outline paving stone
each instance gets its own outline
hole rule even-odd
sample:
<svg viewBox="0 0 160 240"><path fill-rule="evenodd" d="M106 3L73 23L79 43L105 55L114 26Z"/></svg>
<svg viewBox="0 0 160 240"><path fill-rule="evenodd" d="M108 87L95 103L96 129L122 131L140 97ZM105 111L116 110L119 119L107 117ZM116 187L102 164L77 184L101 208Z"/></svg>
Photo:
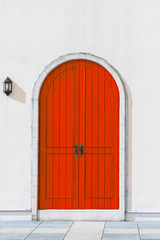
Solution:
<svg viewBox="0 0 160 240"><path fill-rule="evenodd" d="M0 240L24 240L27 235L28 234L22 233L17 233L19 234L15 233L0 233Z"/></svg>
<svg viewBox="0 0 160 240"><path fill-rule="evenodd" d="M0 229L0 234L3 233L18 233L16 234L21 233L29 233L34 229L32 228L7 228L3 227L5 228Z"/></svg>
<svg viewBox="0 0 160 240"><path fill-rule="evenodd" d="M7 228L34 228L38 226L41 222L42 221L14 221L12 222L8 222L8 224L4 227Z"/></svg>
<svg viewBox="0 0 160 240"><path fill-rule="evenodd" d="M105 240L140 240L139 235L137 234L104 234L102 239Z"/></svg>
<svg viewBox="0 0 160 240"><path fill-rule="evenodd" d="M73 223L73 221L44 221L37 227L40 228L47 228L45 227L49 228L51 227L54 228L69 228Z"/></svg>
<svg viewBox="0 0 160 240"><path fill-rule="evenodd" d="M8 222L6 221L0 221L0 228L4 227Z"/></svg>
<svg viewBox="0 0 160 240"><path fill-rule="evenodd" d="M158 221L159 222L153 221L151 222L138 222L139 229L158 229L156 228L160 229L160 222Z"/></svg>
<svg viewBox="0 0 160 240"><path fill-rule="evenodd" d="M43 233L45 234L39 233L33 233L29 235L26 239L27 240L62 240L64 238L64 234L55 234Z"/></svg>
<svg viewBox="0 0 160 240"><path fill-rule="evenodd" d="M160 234L160 228L154 229L150 229L152 228L148 229L142 229L138 230L140 231L140 234Z"/></svg>
<svg viewBox="0 0 160 240"><path fill-rule="evenodd" d="M150 240L148 239L156 240L160 240L160 234L140 234L141 240Z"/></svg>
<svg viewBox="0 0 160 240"><path fill-rule="evenodd" d="M126 228L133 229L137 229L137 222L106 222L105 227L106 228L114 228L119 229L117 228L122 229L128 229Z"/></svg>
<svg viewBox="0 0 160 240"><path fill-rule="evenodd" d="M117 228L119 229L115 228L105 228L104 231L104 233L109 234L139 234L138 229L139 228L129 228L131 229L127 228L126 229L124 228Z"/></svg>
<svg viewBox="0 0 160 240"><path fill-rule="evenodd" d="M101 239L104 227L105 222L74 222L72 226L67 234L64 239L67 240L99 240Z"/></svg>
<svg viewBox="0 0 160 240"><path fill-rule="evenodd" d="M12 227L4 227L0 229L0 240L1 240L5 239L4 240L8 239L12 240L14 239L16 240L23 239L29 235L27 234L30 234L34 228L30 226L30 228L29 228L25 226L24 227L24 223L20 228L20 224L18 228L17 223L15 224L11 223ZM14 224L15 226L15 227L13 226Z"/></svg>
<svg viewBox="0 0 160 240"><path fill-rule="evenodd" d="M43 233L41 234L46 233L58 233L56 234L60 233L65 234L68 230L68 228L37 228L32 232L35 233Z"/></svg>

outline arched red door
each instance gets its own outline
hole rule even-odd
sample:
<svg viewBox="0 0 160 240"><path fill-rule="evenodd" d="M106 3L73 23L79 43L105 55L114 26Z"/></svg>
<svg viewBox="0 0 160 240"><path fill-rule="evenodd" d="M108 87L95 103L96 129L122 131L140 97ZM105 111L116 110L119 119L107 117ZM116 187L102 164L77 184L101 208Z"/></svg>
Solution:
<svg viewBox="0 0 160 240"><path fill-rule="evenodd" d="M39 190L38 201L39 209L119 209L119 93L118 88L114 79L106 69L97 63L87 60L72 60L62 64L49 73L42 86L39 98Z"/></svg>

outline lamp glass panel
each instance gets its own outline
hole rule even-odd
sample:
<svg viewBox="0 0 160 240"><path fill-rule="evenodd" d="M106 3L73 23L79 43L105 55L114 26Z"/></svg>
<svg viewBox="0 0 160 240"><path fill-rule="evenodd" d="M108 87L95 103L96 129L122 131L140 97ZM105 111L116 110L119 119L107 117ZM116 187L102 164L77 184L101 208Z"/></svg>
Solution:
<svg viewBox="0 0 160 240"><path fill-rule="evenodd" d="M5 85L5 89L6 91L9 90L9 83L6 83Z"/></svg>
<svg viewBox="0 0 160 240"><path fill-rule="evenodd" d="M12 86L11 88L11 85L13 84L9 83L9 90L11 91Z"/></svg>

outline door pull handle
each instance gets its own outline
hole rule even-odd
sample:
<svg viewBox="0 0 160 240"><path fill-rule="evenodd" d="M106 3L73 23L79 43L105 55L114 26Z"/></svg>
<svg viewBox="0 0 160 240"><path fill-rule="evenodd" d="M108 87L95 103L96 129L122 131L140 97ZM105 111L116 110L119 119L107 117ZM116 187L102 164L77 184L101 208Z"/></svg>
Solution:
<svg viewBox="0 0 160 240"><path fill-rule="evenodd" d="M83 157L83 144L81 142L80 147L80 157Z"/></svg>
<svg viewBox="0 0 160 240"><path fill-rule="evenodd" d="M75 144L75 157L79 156L78 155L78 146L76 142Z"/></svg>

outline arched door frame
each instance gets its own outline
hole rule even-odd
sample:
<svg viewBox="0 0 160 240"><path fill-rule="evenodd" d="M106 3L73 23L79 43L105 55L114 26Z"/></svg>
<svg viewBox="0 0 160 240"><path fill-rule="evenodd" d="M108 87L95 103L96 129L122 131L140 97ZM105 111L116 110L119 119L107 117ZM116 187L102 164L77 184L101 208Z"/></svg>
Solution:
<svg viewBox="0 0 160 240"><path fill-rule="evenodd" d="M34 85L32 99L32 219L35 220L43 218L48 219L56 219L90 220L124 220L125 216L125 172L126 146L127 127L126 120L126 97L124 85L123 81L120 76L117 70L105 60L101 58L91 54L87 53L71 53L60 57L46 66L44 70L39 76L37 80ZM62 63L76 59L80 59L89 60L97 63L101 65L110 72L117 84L119 90L120 98L120 109L119 142L120 143L119 148L119 204L120 208L117 210L104 210L100 209L90 210L54 210L42 210L38 211L38 143L39 129L38 125L39 109L39 94L43 83L48 74L56 67Z"/></svg>

